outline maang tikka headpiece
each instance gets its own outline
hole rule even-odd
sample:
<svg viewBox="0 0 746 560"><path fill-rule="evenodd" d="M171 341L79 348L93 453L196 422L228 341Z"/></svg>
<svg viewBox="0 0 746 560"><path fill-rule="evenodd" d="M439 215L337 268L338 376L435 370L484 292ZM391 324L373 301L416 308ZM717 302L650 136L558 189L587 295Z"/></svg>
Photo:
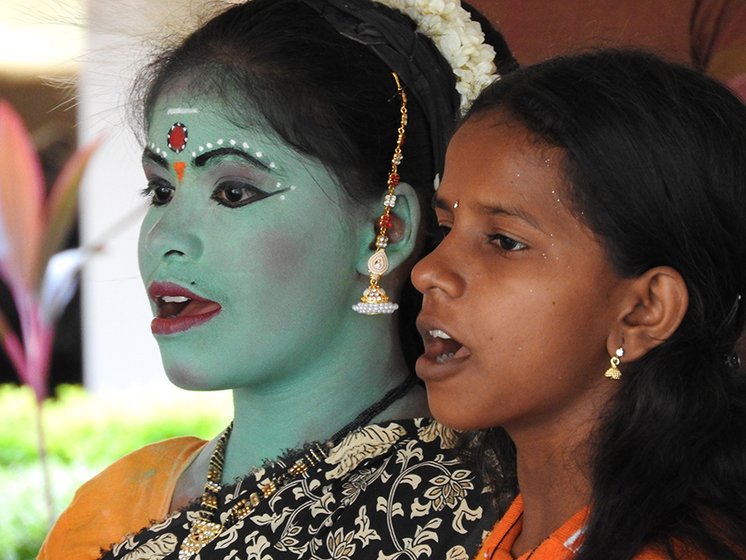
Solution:
<svg viewBox="0 0 746 560"><path fill-rule="evenodd" d="M368 259L369 285L364 292L359 302L352 307L356 312L367 315L390 314L398 309L398 304L391 302L389 297L377 281L385 274L390 266L385 250L388 244L389 238L388 231L392 224L392 212L396 202L396 188L399 182L398 167L403 160L402 149L407 121L407 97L396 72L391 72L395 81L400 102L400 125L397 132L397 138L391 162L391 169L388 175L387 186L387 192L384 198L384 209L378 221L378 229L375 244L376 252Z"/></svg>
<svg viewBox="0 0 746 560"><path fill-rule="evenodd" d="M361 0L300 0L316 11L340 34L371 49L388 67L394 75L401 103L401 122L384 201L384 211L379 220L375 251L368 264L370 282L361 299L353 308L357 312L369 315L393 313L397 308L379 284L379 279L389 269L385 248L389 241L388 231L391 226L391 215L396 199L395 191L399 178L397 170L402 158L401 149L406 124L407 100L402 83L424 113L424 124L430 136L436 183L441 171L447 139L459 115L463 115L481 90L499 77L495 62L496 50L487 40L481 27L462 6L460 0L442 0L432 3L408 0L376 0L372 3ZM514 60L503 43L506 52L505 69L514 67ZM384 13L375 6L380 3L390 9L392 13ZM426 36L430 41L420 40Z"/></svg>

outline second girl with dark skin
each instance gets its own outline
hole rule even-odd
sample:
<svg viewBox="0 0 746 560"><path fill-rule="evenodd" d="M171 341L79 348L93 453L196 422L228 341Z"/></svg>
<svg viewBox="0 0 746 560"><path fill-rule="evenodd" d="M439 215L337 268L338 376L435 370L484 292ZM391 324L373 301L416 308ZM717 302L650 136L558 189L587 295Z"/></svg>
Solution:
<svg viewBox="0 0 746 560"><path fill-rule="evenodd" d="M724 87L690 69L638 52L604 51L548 61L505 77L482 94L448 146L445 175L435 198L435 209L445 237L435 250L413 268L412 279L425 298L418 323L427 348L417 364L434 416L446 425L471 431L468 449L493 482L503 513L476 558L550 560L689 560L711 558L735 560L746 557L746 378L733 351L746 317L742 297L746 289L746 107Z"/></svg>

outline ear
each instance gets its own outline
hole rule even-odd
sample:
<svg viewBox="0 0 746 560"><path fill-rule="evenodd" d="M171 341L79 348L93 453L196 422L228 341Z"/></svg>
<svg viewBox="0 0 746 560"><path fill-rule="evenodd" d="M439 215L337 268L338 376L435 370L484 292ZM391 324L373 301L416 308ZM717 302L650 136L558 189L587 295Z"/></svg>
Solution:
<svg viewBox="0 0 746 560"><path fill-rule="evenodd" d="M680 273L671 267L661 266L649 270L640 276L631 280L618 322L618 331L610 335L607 341L607 350L611 356L619 346L623 346L624 356L621 361L634 361L645 355L650 350L663 343L676 331L684 317L688 307L688 290Z"/></svg>
<svg viewBox="0 0 746 560"><path fill-rule="evenodd" d="M416 246L421 220L421 210L416 192L412 186L405 182L400 182L396 189L396 202L392 212L392 224L388 231L389 242L385 250L389 263L389 272L393 271L411 255ZM363 275L368 275L368 260L375 250L375 240L378 234L378 221L384 209L383 197L369 206L367 212L368 217L366 229L361 237L358 257L356 263L356 270Z"/></svg>

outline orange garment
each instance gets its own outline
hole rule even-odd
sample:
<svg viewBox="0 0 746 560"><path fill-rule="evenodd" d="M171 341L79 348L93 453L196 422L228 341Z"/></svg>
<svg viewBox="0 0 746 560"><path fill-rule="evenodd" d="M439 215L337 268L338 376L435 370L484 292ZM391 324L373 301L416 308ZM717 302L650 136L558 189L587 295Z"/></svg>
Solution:
<svg viewBox="0 0 746 560"><path fill-rule="evenodd" d="M518 495L503 517L498 520L477 554L474 560L513 560L512 548L522 529L523 505L522 496ZM581 543L582 532L588 513L588 507L585 507L568 520L565 524L555 531L543 542L536 548L520 556L517 560L570 560Z"/></svg>
<svg viewBox="0 0 746 560"><path fill-rule="evenodd" d="M171 500L178 478L207 442L193 437L178 437L144 447L124 457L107 468L82 486L76 493L69 507L60 517L48 535L38 555L38 560L86 560L99 558L102 552L127 534L135 532L150 524L154 520L163 518L169 511Z"/></svg>
<svg viewBox="0 0 746 560"><path fill-rule="evenodd" d="M575 514L536 548L523 554L515 560L569 560L573 559L582 542L583 533L589 510L587 505ZM474 560L514 560L511 552L512 548L522 529L523 507L523 498L519 494L513 502L504 516L497 521L492 530L482 545ZM668 556L658 552L648 549L635 556L635 560L667 560ZM675 546L676 552L682 560L706 560L702 555L685 550L681 547Z"/></svg>

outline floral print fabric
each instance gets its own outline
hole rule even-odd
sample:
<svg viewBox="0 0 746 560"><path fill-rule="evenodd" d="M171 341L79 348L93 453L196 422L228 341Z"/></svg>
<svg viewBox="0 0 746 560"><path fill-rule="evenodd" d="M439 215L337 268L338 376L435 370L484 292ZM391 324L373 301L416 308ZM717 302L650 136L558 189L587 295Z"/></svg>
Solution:
<svg viewBox="0 0 746 560"><path fill-rule="evenodd" d="M452 432L431 419L412 419L366 426L350 434L329 452L328 457L303 475L289 482L240 521L226 529L193 558L229 560L350 560L357 559L394 560L434 558L452 560L470 560L495 516L489 494L483 491L476 475L461 462L452 448L454 441ZM169 560L178 558L179 545L186 537L199 505L195 504L122 541L103 555L106 560ZM221 492L219 513L223 522L232 504L253 492L283 466L275 464L255 472Z"/></svg>

